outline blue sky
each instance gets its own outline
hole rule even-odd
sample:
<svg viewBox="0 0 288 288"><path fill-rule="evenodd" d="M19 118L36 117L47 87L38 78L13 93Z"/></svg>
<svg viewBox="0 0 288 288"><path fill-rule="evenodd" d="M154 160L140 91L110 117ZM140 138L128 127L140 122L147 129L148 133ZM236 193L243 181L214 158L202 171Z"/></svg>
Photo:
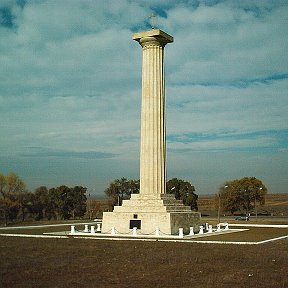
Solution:
<svg viewBox="0 0 288 288"><path fill-rule="evenodd" d="M132 38L132 33L149 29L148 15L157 13L156 26L174 37L174 42L165 47L167 133L167 168L168 178L176 177L191 181L200 195L215 193L224 181L247 176L254 176L262 180L271 193L288 192L288 99L287 95L288 81L288 1L249 0L245 1L184 0L180 1L77 0L0 0L0 173L16 172L32 190L41 185L52 187L63 185L85 185L93 195L102 195L109 182L120 177L139 179L140 100L141 94L141 47Z"/></svg>

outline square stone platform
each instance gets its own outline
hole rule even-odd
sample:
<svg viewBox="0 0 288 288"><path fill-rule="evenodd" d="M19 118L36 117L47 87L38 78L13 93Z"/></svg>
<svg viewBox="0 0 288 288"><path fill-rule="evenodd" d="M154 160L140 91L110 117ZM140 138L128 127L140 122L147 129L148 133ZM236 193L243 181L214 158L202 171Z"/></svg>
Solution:
<svg viewBox="0 0 288 288"><path fill-rule="evenodd" d="M142 234L148 234L155 233L156 228L159 228L161 234L176 235L179 233L179 228L183 228L184 234L188 234L191 226L192 227L197 230L200 222L201 216L200 212L192 212L189 206L185 206L181 200L176 200L173 194L161 194L159 198L155 198L155 195L132 194L130 200L123 200L122 206L115 206L113 212L103 212L102 233L109 233L114 226L117 232L117 233L124 234L132 231L133 227L137 227L137 231Z"/></svg>

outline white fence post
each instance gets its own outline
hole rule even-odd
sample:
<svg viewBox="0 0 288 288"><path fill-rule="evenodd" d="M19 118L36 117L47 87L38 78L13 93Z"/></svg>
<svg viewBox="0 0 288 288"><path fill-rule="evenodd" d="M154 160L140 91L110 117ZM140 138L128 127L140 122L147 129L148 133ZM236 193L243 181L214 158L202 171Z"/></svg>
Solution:
<svg viewBox="0 0 288 288"><path fill-rule="evenodd" d="M179 228L179 237L182 238L184 237L183 230L183 228Z"/></svg>
<svg viewBox="0 0 288 288"><path fill-rule="evenodd" d="M199 234L203 234L204 232L204 227L202 226L198 227L200 228L199 233Z"/></svg>
<svg viewBox="0 0 288 288"><path fill-rule="evenodd" d="M85 227L84 232L88 232L89 231L88 224L86 224Z"/></svg>
<svg viewBox="0 0 288 288"><path fill-rule="evenodd" d="M212 225L209 225L208 228L208 233L212 233L213 231Z"/></svg>
<svg viewBox="0 0 288 288"><path fill-rule="evenodd" d="M156 236L160 236L160 229L158 228L156 228L155 234Z"/></svg>
<svg viewBox="0 0 288 288"><path fill-rule="evenodd" d="M75 234L75 226L73 225L72 224L70 233L71 235Z"/></svg>
<svg viewBox="0 0 288 288"><path fill-rule="evenodd" d="M95 234L95 226L91 226L91 234Z"/></svg>
<svg viewBox="0 0 288 288"><path fill-rule="evenodd" d="M192 235L194 235L194 227L190 227L190 231L189 233L190 237Z"/></svg>

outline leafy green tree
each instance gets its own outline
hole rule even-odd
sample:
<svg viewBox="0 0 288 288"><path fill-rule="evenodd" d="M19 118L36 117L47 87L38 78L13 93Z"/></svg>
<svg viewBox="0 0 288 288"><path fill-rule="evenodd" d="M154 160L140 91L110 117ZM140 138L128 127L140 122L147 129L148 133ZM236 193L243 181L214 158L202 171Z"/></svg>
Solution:
<svg viewBox="0 0 288 288"><path fill-rule="evenodd" d="M48 220L54 219L58 219L60 214L60 209L61 205L60 201L59 192L57 188L50 188L48 192L48 200L46 208L46 216Z"/></svg>
<svg viewBox="0 0 288 288"><path fill-rule="evenodd" d="M22 193L26 193L26 188L25 184L15 173L11 173L6 176L0 173L0 207L1 213L5 220L5 224L8 225L8 220L12 221L16 219L19 211L22 206L23 208L22 213L24 210L24 200L23 202L24 196ZM24 218L24 212L21 217Z"/></svg>
<svg viewBox="0 0 288 288"><path fill-rule="evenodd" d="M71 196L69 195L71 190L70 188L64 185L61 186L57 188L58 190L59 201L58 203L60 204L58 208L59 208L59 213L62 219L66 220L71 218L71 213L73 200Z"/></svg>
<svg viewBox="0 0 288 288"><path fill-rule="evenodd" d="M105 188L105 193L108 197L112 199L113 201L112 205L122 205L122 201L125 199L129 199L132 193L139 193L140 185L140 184L139 180L129 180L125 178L120 178L122 179L117 179L110 183L108 188L106 190Z"/></svg>
<svg viewBox="0 0 288 288"><path fill-rule="evenodd" d="M68 194L70 190L70 188L64 185L61 185L60 187L54 188L49 189L48 198L47 213L48 211L48 219L54 218L55 219L68 219L70 218L70 214Z"/></svg>
<svg viewBox="0 0 288 288"><path fill-rule="evenodd" d="M26 190L26 186L24 182L14 173L11 173L6 176L0 173L0 191L1 195L5 198L5 195L9 193L18 193L25 192Z"/></svg>
<svg viewBox="0 0 288 288"><path fill-rule="evenodd" d="M19 211L20 210L20 206L17 200L16 198L15 200L15 195L11 193L7 193L5 197L0 199L0 211L2 215L2 216L5 220L5 224L7 227L9 220L12 221L16 219Z"/></svg>
<svg viewBox="0 0 288 288"><path fill-rule="evenodd" d="M36 215L35 220L40 220L44 218L48 212L49 210L49 192L47 187L45 186L41 186L37 188L34 193L32 199L33 207L33 211Z"/></svg>
<svg viewBox="0 0 288 288"><path fill-rule="evenodd" d="M74 188L70 188L69 198L71 198L71 214L73 219L84 216L86 212L86 207L87 207L86 203L87 199L86 194L87 188L79 186L75 186Z"/></svg>
<svg viewBox="0 0 288 288"><path fill-rule="evenodd" d="M2 197L4 197L6 188L6 176L1 173L0 174L0 193Z"/></svg>
<svg viewBox="0 0 288 288"><path fill-rule="evenodd" d="M190 206L192 211L193 210L198 211L198 206L197 204L198 196L195 192L195 188L190 182L182 180L177 178L174 178L167 181L166 189L167 193L174 194L176 199L178 200L182 200L184 204Z"/></svg>
<svg viewBox="0 0 288 288"><path fill-rule="evenodd" d="M51 219L53 217L57 219L59 218L64 220L77 217L83 217L86 211L86 194L87 188L79 186L75 186L74 188L70 188L64 185L55 188L51 188L48 193L47 214L48 219Z"/></svg>
<svg viewBox="0 0 288 288"><path fill-rule="evenodd" d="M16 197L18 201L20 208L22 221L24 221L27 213L32 211L33 202L34 194L30 192L20 192L16 194Z"/></svg>
<svg viewBox="0 0 288 288"><path fill-rule="evenodd" d="M130 199L131 194L139 193L140 185L140 180L131 180L124 178L120 178L122 179L117 179L110 183L108 188L105 191L106 195L113 200L113 205L121 205L124 199ZM167 193L174 193L177 200L181 199L185 205L190 206L192 210L198 210L197 201L198 197L195 193L195 188L189 182L175 178L173 178L167 182Z"/></svg>
<svg viewBox="0 0 288 288"><path fill-rule="evenodd" d="M219 189L217 196L220 200L223 211L229 211L233 215L236 211L240 211L245 210L246 214L256 209L256 205L265 205L265 197L267 193L267 189L260 179L253 177L245 177L243 178L225 182Z"/></svg>

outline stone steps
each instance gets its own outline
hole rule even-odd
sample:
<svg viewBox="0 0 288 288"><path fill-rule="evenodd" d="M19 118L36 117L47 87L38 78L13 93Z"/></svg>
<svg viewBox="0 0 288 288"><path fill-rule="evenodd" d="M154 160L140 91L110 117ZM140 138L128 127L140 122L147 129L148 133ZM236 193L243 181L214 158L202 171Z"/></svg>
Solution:
<svg viewBox="0 0 288 288"><path fill-rule="evenodd" d="M185 206L179 207L175 206L167 207L166 205L166 211L169 212L176 212L189 211L187 212L191 211L190 207L189 206Z"/></svg>
<svg viewBox="0 0 288 288"><path fill-rule="evenodd" d="M160 195L160 199L143 199L140 194L132 194L130 200L124 200L121 206L114 206L114 212L142 212L140 211L151 212L192 212L189 206L184 205L182 200L176 200L174 194L164 194Z"/></svg>

